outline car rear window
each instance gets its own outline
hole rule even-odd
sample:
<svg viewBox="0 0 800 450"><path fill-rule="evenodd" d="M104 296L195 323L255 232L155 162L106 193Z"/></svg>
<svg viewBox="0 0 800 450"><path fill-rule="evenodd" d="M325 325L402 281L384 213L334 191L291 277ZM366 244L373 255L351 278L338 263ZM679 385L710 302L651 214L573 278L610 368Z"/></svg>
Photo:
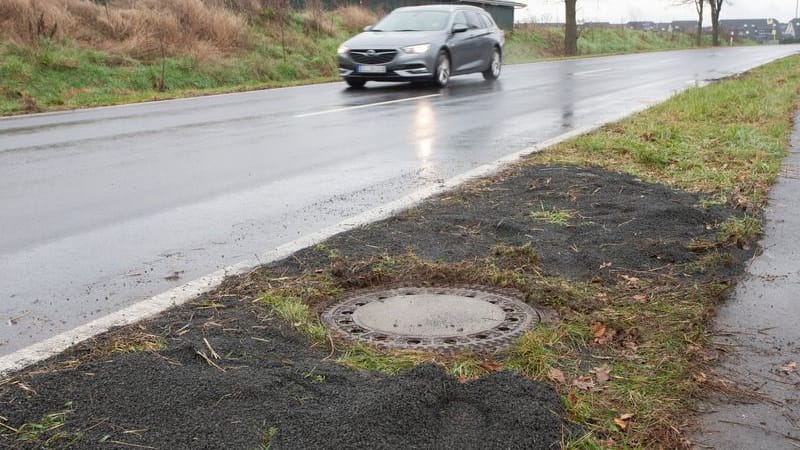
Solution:
<svg viewBox="0 0 800 450"><path fill-rule="evenodd" d="M458 11L455 15L454 21L453 24L455 26L460 26L458 25L469 27L466 17L463 11Z"/></svg>
<svg viewBox="0 0 800 450"><path fill-rule="evenodd" d="M482 19L485 23L485 27L488 28L496 28L496 25L490 15L485 13L480 14L480 15Z"/></svg>
<svg viewBox="0 0 800 450"><path fill-rule="evenodd" d="M370 31L378 32L385 31L395 31L399 32L406 31L432 31L443 30L447 25L450 13L447 11L396 11L391 13L375 25Z"/></svg>
<svg viewBox="0 0 800 450"><path fill-rule="evenodd" d="M482 22L478 17L476 13L472 11L466 11L467 19L468 24L470 29L478 29L485 28Z"/></svg>

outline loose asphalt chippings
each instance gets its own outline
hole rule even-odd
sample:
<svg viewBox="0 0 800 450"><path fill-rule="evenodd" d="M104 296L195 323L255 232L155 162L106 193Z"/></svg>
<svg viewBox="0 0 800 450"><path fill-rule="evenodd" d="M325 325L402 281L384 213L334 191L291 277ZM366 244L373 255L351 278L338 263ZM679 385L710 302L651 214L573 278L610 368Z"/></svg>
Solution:
<svg viewBox="0 0 800 450"><path fill-rule="evenodd" d="M559 397L551 387L505 371L463 384L432 365L424 365L394 377L340 366L329 347L314 348L288 324L271 316L256 296L275 278L331 269L331 252L312 247L246 276L228 279L217 291L146 322L108 333L0 382L0 413L6 426L19 429L24 423L62 422L47 434L61 433L51 445L56 448L70 442L73 448L255 449L272 433L271 448L555 448L574 428L566 421ZM705 208L697 196L637 180L629 176L591 168L528 166L432 199L394 218L333 237L323 246L349 262L385 255L403 255L412 250L421 259L456 263L486 257L498 243L517 247L532 243L545 274L614 283L617 273L653 274L665 267L693 262L698 256L685 245L692 240L714 240L717 226L736 211L720 207ZM570 218L566 224L553 224L531 217L535 211L567 211ZM25 447L17 435L0 430L0 447ZM737 274L742 266L734 261L720 277ZM750 254L742 249L732 255L740 262ZM314 306L319 312L336 299ZM375 288L380 279L364 282Z"/></svg>

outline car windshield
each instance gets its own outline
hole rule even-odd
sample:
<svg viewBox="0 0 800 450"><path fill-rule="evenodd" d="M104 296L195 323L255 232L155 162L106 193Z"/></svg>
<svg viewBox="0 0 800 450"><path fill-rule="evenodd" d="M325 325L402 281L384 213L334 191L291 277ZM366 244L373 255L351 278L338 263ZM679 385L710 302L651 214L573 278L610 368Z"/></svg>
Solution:
<svg viewBox="0 0 800 450"><path fill-rule="evenodd" d="M442 30L446 27L450 13L447 11L426 10L428 11L398 11L391 13L374 26L370 31L433 31Z"/></svg>

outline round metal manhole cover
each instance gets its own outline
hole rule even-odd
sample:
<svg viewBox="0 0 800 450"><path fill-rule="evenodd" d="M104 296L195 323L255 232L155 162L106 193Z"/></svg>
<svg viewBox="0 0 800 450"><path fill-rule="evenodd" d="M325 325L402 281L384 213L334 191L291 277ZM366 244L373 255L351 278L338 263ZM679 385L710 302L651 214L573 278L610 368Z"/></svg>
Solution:
<svg viewBox="0 0 800 450"><path fill-rule="evenodd" d="M383 347L441 351L453 351L469 349L491 350L507 346L513 339L531 328L540 321L539 313L521 300L507 294L472 288L432 287L402 287L393 289L358 294L348 298L328 309L322 316L323 323L346 338Z"/></svg>

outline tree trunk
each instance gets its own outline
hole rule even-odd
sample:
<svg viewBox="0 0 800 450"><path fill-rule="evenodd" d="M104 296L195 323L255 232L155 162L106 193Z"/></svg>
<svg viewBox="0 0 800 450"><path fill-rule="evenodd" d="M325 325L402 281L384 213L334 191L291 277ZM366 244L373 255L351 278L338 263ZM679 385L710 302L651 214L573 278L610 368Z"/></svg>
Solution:
<svg viewBox="0 0 800 450"><path fill-rule="evenodd" d="M719 24L718 17L713 14L712 14L712 45L715 46L720 46L719 31Z"/></svg>
<svg viewBox="0 0 800 450"><path fill-rule="evenodd" d="M695 0L695 4L698 15L698 22L696 40L696 44L699 48L702 44L703 17L705 0Z"/></svg>
<svg viewBox="0 0 800 450"><path fill-rule="evenodd" d="M711 8L712 30L712 40L713 46L720 46L719 32L720 33L719 23L719 19L721 10L724 0L708 0Z"/></svg>
<svg viewBox="0 0 800 450"><path fill-rule="evenodd" d="M578 33L576 15L576 6L577 0L565 0L566 10L565 19L566 17L565 32L565 54L568 56L574 56L578 54L577 42L578 38Z"/></svg>

